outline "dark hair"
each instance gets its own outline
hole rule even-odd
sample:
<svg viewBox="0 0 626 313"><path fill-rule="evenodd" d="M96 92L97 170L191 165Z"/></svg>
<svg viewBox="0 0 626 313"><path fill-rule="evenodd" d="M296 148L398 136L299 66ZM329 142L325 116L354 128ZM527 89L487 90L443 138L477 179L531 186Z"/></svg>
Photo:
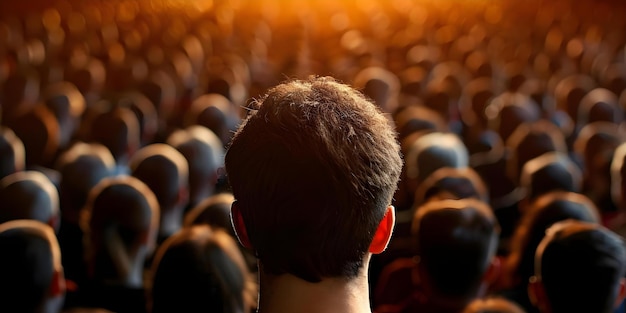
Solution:
<svg viewBox="0 0 626 313"><path fill-rule="evenodd" d="M589 222L599 222L598 212L594 204L584 195L570 192L559 191L555 191L546 194L538 198L531 204L530 208L523 216L513 236L512 242L511 253L507 262L507 266L510 271L511 278L519 283L526 284L529 278L533 275L534 267L534 257L536 249L544 236L547 229L554 223L568 219L574 219Z"/></svg>
<svg viewBox="0 0 626 313"><path fill-rule="evenodd" d="M557 190L573 192L580 192L582 185L582 175L579 167L565 154L556 152L546 153L527 162L523 167L520 178L520 186L526 189L526 195L531 201L540 196L549 192Z"/></svg>
<svg viewBox="0 0 626 313"><path fill-rule="evenodd" d="M107 247L114 244L121 244L125 247L132 247L145 237L146 247L153 248L155 244L159 218L159 207L155 196L147 186L136 178L129 176L119 176L104 179L91 190L83 213L82 228L85 233L86 241L86 259L89 264L91 275L98 279L113 277L117 277L118 273L113 261L114 256L110 255Z"/></svg>
<svg viewBox="0 0 626 313"><path fill-rule="evenodd" d="M489 206L483 202L473 199L464 199L460 200L444 200L427 203L416 211L412 225L412 233L415 239L416 254L419 259L419 266L425 270L428 276L429 286L438 293L457 298L474 297L481 283L482 278L495 255L498 243L499 225Z"/></svg>
<svg viewBox="0 0 626 313"><path fill-rule="evenodd" d="M85 205L90 190L101 180L113 174L115 165L115 161L109 150L105 147L99 144L88 144L80 142L75 144L68 150L61 155L57 161L56 169L61 173L61 179L59 185L60 203L64 213L77 212Z"/></svg>
<svg viewBox="0 0 626 313"><path fill-rule="evenodd" d="M24 169L25 163L25 149L22 142L11 129L2 127L0 130L0 179L16 172Z"/></svg>
<svg viewBox="0 0 626 313"><path fill-rule="evenodd" d="M252 244L265 272L271 274L289 273L311 282L318 282L324 277L356 277L363 265L364 257L396 189L402 163L394 131L389 122L376 106L353 89L330 78L313 78L307 81L294 81L274 87L258 104L236 134L226 156L226 167L234 194Z"/></svg>
<svg viewBox="0 0 626 313"><path fill-rule="evenodd" d="M158 251L153 268L154 277L151 293L152 312L204 312L227 313L245 312L244 296L248 277L242 257L233 238L224 232L213 230L206 225L186 228L169 238Z"/></svg>
<svg viewBox="0 0 626 313"><path fill-rule="evenodd" d="M20 312L38 312L44 303L52 281L55 269L60 269L60 252L53 230L48 226L40 222L29 220L18 220L0 224L0 250L3 254L0 260L0 275L2 279L0 286L0 294L2 294L2 304L4 308L19 309Z"/></svg>
<svg viewBox="0 0 626 313"><path fill-rule="evenodd" d="M511 156L507 162L507 173L514 182L518 184L523 167L528 161L545 153L556 152L567 153L567 148L565 140L558 127L546 120L540 120L535 122L521 125L515 129L506 142L506 146L511 150Z"/></svg>
<svg viewBox="0 0 626 313"><path fill-rule="evenodd" d="M558 224L549 229L548 233L537 250L537 257L536 274L540 275L550 307L554 313L567 312L593 312L604 313L613 312L618 293L620 281L626 272L626 252L623 239L607 229L599 225L572 221L567 221Z"/></svg>
<svg viewBox="0 0 626 313"><path fill-rule="evenodd" d="M472 198L480 200L487 203L489 200L488 190L483 181L476 171L469 167L459 168L444 167L437 170L428 177L419 187L415 197L414 206L418 206L426 202L431 198L446 193L452 199L459 199Z"/></svg>
<svg viewBox="0 0 626 313"><path fill-rule="evenodd" d="M187 188L188 182L188 165L186 160L183 155L171 146L164 144L153 144L143 148L137 152L129 162L130 169L133 176L138 178L148 186L153 191L157 198L162 212L169 211L178 199L180 188Z"/></svg>
<svg viewBox="0 0 626 313"><path fill-rule="evenodd" d="M23 219L32 219L48 224L52 222L55 223L59 213L59 198L57 189L47 176L40 172L36 171L24 171L12 174L0 180L0 223L12 220Z"/></svg>

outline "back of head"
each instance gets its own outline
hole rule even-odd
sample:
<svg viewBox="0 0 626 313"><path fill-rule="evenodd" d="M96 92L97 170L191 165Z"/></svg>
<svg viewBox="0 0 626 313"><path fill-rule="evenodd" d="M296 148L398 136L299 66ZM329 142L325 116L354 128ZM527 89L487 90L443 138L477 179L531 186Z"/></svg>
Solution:
<svg viewBox="0 0 626 313"><path fill-rule="evenodd" d="M125 251L130 254L134 250L144 246L149 252L154 248L158 229L159 209L155 196L148 187L136 178L127 175L104 179L91 190L83 214L82 227L87 239L87 261L91 275L96 279L114 279L123 274L123 269L118 268L118 263L112 261L120 255L112 255L111 251Z"/></svg>
<svg viewBox="0 0 626 313"><path fill-rule="evenodd" d="M31 171L25 171L12 174L4 178L0 182L0 223L12 220L21 219L33 219L49 225L56 228L58 226L59 204L58 191L51 181L41 172Z"/></svg>
<svg viewBox="0 0 626 313"><path fill-rule="evenodd" d="M426 107L417 105L411 105L400 109L400 111L396 114L394 119L399 135L399 141L414 133L429 130L444 132L448 130L448 126L447 123L440 114Z"/></svg>
<svg viewBox="0 0 626 313"><path fill-rule="evenodd" d="M60 131L60 138L61 146L65 146L71 138L78 124L78 119L83 113L85 109L85 99L76 86L68 82L60 82L49 86L48 86L45 92L45 104L54 115L59 125Z"/></svg>
<svg viewBox="0 0 626 313"><path fill-rule="evenodd" d="M17 137L13 131L7 128L0 128L0 179L6 176L14 173L23 170L25 166L25 149L21 140Z"/></svg>
<svg viewBox="0 0 626 313"><path fill-rule="evenodd" d="M526 195L531 201L542 195L551 191L558 190L573 192L580 192L582 185L582 175L579 168L568 156L561 153L552 152L554 153L546 153L527 162L522 169L520 181L520 186L526 189Z"/></svg>
<svg viewBox="0 0 626 313"><path fill-rule="evenodd" d="M488 190L480 176L472 169L468 167L464 168L455 168L445 167L439 169L429 176L420 186L416 193L415 197L414 206L418 206L433 199L460 199L473 198L485 202L489 201Z"/></svg>
<svg viewBox="0 0 626 313"><path fill-rule="evenodd" d="M244 294L248 277L242 256L238 250L236 241L227 234L218 230L212 230L207 225L186 228L168 239L158 250L153 269L153 284L151 292L152 306L152 313L167 312L192 312L241 313L246 312L246 304L244 298Z"/></svg>
<svg viewBox="0 0 626 313"><path fill-rule="evenodd" d="M196 125L183 130L176 131L168 138L167 143L178 150L186 159L189 166L189 188L191 205L196 205L203 199L213 194L218 177L218 170L224 165L224 149L221 140L210 130L202 126Z"/></svg>
<svg viewBox="0 0 626 313"><path fill-rule="evenodd" d="M447 167L463 168L468 166L469 158L467 150L460 138L451 133L439 133L435 132L422 136L411 145L406 157L406 162L407 178L422 182L435 171L440 168Z"/></svg>
<svg viewBox="0 0 626 313"><path fill-rule="evenodd" d="M129 165L133 176L139 179L147 185L154 193L157 197L161 210L169 210L177 201L180 194L180 190L186 188L188 179L188 165L186 160L183 155L171 146L164 144L153 144L140 149L131 160Z"/></svg>
<svg viewBox="0 0 626 313"><path fill-rule="evenodd" d="M400 87L400 81L396 75L381 67L368 67L359 72L354 79L354 87L360 90L368 97L374 101L374 103L378 105L382 111L390 113L396 109Z"/></svg>
<svg viewBox="0 0 626 313"><path fill-rule="evenodd" d="M531 204L529 211L524 214L514 235L512 242L511 254L508 264L512 274L518 279L520 284L526 284L527 280L533 273L535 250L544 236L547 229L555 223L565 220L571 219L595 223L599 223L599 214L597 208L588 198L583 195L570 192L558 191L545 194Z"/></svg>
<svg viewBox="0 0 626 313"><path fill-rule="evenodd" d="M122 164L128 161L128 159L135 151L139 147L140 141L140 133L137 118L134 113L127 108L122 107L106 108L108 105L101 103L100 112L96 113L92 121L85 121L90 124L90 129L89 136L90 140L100 143L108 148L117 162Z"/></svg>
<svg viewBox="0 0 626 313"><path fill-rule="evenodd" d="M307 81L294 81L274 87L258 104L236 134L226 156L226 167L234 195L249 238L266 274L278 275L288 273L312 283L328 277L355 278L361 270L375 231L383 218L396 188L401 169L399 146L389 122L376 106L354 90L329 78L312 78Z"/></svg>
<svg viewBox="0 0 626 313"><path fill-rule="evenodd" d="M51 111L45 105L39 105L30 111L16 117L8 123L9 126L22 141L24 145L26 154L26 165L29 166L37 165L50 166L49 162L51 161L59 146L60 142L60 132L59 125Z"/></svg>
<svg viewBox="0 0 626 313"><path fill-rule="evenodd" d="M230 209L235 197L228 193L222 193L210 197L201 202L186 214L183 226L186 227L190 227L194 225L208 225L214 229L222 229L235 237L235 233L232 224L230 214Z"/></svg>
<svg viewBox="0 0 626 313"><path fill-rule="evenodd" d="M62 278L61 256L57 240L52 229L48 226L40 222L29 220L17 220L0 224L0 250L2 254L0 261L0 275L2 279L0 286L0 294L2 294L2 308L10 310L17 309L21 312L41 312L46 305L46 300L55 294L51 287L56 279ZM57 290L61 293L65 290Z"/></svg>
<svg viewBox="0 0 626 313"><path fill-rule="evenodd" d="M222 142L223 146L226 146L232 136L231 129L233 122L230 113L231 103L229 99L221 95L212 93L203 95L194 100L191 108L187 114L185 124L189 126L194 125L201 125L211 130Z"/></svg>
<svg viewBox="0 0 626 313"><path fill-rule="evenodd" d="M435 294L453 299L470 299L476 296L483 278L495 255L498 243L499 229L497 221L488 205L475 199L464 199L462 200L444 200L427 203L416 211L412 225L412 232L416 242L416 254L419 259L419 266L426 273L428 288Z"/></svg>
<svg viewBox="0 0 626 313"><path fill-rule="evenodd" d="M115 161L112 155L108 149L102 145L98 144L79 143L75 144L67 151L59 157L56 168L60 171L61 175L60 186L60 200L63 214L70 213L76 214L84 205L91 189L104 178L112 175L115 167Z"/></svg>
<svg viewBox="0 0 626 313"><path fill-rule="evenodd" d="M545 153L554 152L567 153L567 147L563 135L555 125L546 120L541 120L533 123L521 125L514 131L506 142L506 146L511 150L511 156L507 162L507 171L509 176L514 182L519 183L521 172L526 162Z"/></svg>
<svg viewBox="0 0 626 313"><path fill-rule="evenodd" d="M623 239L604 227L598 225L574 221L566 221L557 224L550 228L537 250L536 257L535 275L544 287L549 306L554 313L567 312L597 312L602 313L613 312L616 304L621 282L626 272L626 252Z"/></svg>

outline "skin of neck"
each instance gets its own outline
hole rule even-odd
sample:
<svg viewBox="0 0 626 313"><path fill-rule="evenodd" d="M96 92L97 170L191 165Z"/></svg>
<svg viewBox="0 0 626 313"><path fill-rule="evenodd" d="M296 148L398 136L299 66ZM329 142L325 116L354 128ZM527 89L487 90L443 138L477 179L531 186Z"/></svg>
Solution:
<svg viewBox="0 0 626 313"><path fill-rule="evenodd" d="M259 313L282 313L293 312L310 313L333 312L356 313L370 313L368 280L367 269L371 255L367 254L365 258L363 267L357 277L351 278L323 278L321 282L313 283L304 280L290 274L283 274L278 276L266 274L261 271L260 280ZM263 264L259 264L261 269Z"/></svg>

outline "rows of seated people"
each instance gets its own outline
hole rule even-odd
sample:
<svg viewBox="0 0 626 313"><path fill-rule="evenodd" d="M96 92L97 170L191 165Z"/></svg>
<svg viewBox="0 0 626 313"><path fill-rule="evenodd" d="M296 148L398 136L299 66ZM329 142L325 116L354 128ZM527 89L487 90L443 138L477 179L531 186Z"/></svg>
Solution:
<svg viewBox="0 0 626 313"><path fill-rule="evenodd" d="M380 107L396 126L405 164L394 202L398 222L387 252L372 258L369 275L372 309L377 312L614 312L625 296L626 254L620 235L626 234L626 123L626 42L622 6L608 2L576 1L475 2L394 0L386 1L253 2L216 0L205 8L159 6L149 1L111 1L92 3L53 1L53 7L16 16L0 11L0 260L2 312L246 312L255 310L257 295L255 255L237 244L228 213L233 200L223 168L225 150L249 103L285 78L329 74L356 87Z"/></svg>

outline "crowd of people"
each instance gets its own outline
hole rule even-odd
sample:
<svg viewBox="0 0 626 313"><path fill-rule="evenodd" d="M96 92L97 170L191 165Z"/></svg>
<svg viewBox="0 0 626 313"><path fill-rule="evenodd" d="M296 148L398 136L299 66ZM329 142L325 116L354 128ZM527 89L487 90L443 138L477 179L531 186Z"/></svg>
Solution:
<svg viewBox="0 0 626 313"><path fill-rule="evenodd" d="M626 135L626 6L615 1L454 1L450 0L190 1L82 1L57 0L27 10L19 4L0 6L0 301L0 312L274 312L479 313L625 312L626 291Z"/></svg>

